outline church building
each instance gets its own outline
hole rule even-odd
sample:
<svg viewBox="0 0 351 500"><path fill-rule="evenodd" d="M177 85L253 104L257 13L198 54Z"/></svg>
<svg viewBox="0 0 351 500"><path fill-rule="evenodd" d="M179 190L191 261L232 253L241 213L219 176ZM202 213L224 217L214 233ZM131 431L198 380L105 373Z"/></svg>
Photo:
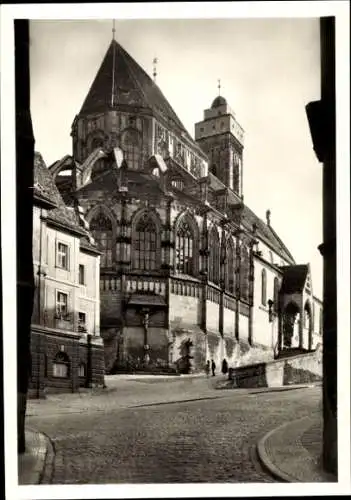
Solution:
<svg viewBox="0 0 351 500"><path fill-rule="evenodd" d="M128 370L176 370L183 372L203 370L207 360L213 359L219 368L224 358L230 367L268 360L291 353L312 351L321 342L322 304L313 294L311 271L308 263L298 264L272 227L269 209L264 222L245 205L243 193L244 131L226 99L219 94L204 112L203 119L195 124L195 140L187 131L156 83L124 49L113 39L81 108L72 123L72 152L48 168L67 206L79 203L101 253L100 266L101 335L104 341L105 369L108 374Z"/></svg>

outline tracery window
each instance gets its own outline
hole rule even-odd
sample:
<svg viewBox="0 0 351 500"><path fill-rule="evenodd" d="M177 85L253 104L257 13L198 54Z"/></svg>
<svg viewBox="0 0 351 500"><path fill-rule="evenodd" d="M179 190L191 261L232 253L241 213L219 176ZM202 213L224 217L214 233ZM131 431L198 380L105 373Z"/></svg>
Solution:
<svg viewBox="0 0 351 500"><path fill-rule="evenodd" d="M111 220L107 217L103 211L101 210L94 216L90 223L90 229L95 240L102 254L100 259L100 263L101 267L111 267L113 258L113 235L112 224Z"/></svg>
<svg viewBox="0 0 351 500"><path fill-rule="evenodd" d="M264 269L262 269L261 276L261 302L263 306L265 306L267 302L267 281L266 270Z"/></svg>
<svg viewBox="0 0 351 500"><path fill-rule="evenodd" d="M209 258L209 280L216 284L219 284L220 274L220 245L218 233L216 229L213 229L210 234L209 241L209 249L210 253Z"/></svg>
<svg viewBox="0 0 351 500"><path fill-rule="evenodd" d="M136 170L140 168L141 151L140 150L140 139L139 132L133 129L129 129L123 133L122 138L122 149L124 153L124 158L126 162L129 169Z"/></svg>
<svg viewBox="0 0 351 500"><path fill-rule="evenodd" d="M134 268L141 270L152 270L156 269L157 253L157 230L155 222L150 214L144 213L142 217L140 217L135 227L135 230L133 234L133 250Z"/></svg>
<svg viewBox="0 0 351 500"><path fill-rule="evenodd" d="M225 280L225 287L230 293L234 294L235 290L235 256L234 247L232 241L228 240L227 244L226 253Z"/></svg>
<svg viewBox="0 0 351 500"><path fill-rule="evenodd" d="M243 299L248 299L249 289L249 276L250 264L249 253L248 249L245 244L242 244L240 254L241 254L240 269L240 294Z"/></svg>
<svg viewBox="0 0 351 500"><path fill-rule="evenodd" d="M183 218L180 223L177 229L176 238L176 271L180 273L191 275L195 274L194 259L194 234L192 229L188 221Z"/></svg>

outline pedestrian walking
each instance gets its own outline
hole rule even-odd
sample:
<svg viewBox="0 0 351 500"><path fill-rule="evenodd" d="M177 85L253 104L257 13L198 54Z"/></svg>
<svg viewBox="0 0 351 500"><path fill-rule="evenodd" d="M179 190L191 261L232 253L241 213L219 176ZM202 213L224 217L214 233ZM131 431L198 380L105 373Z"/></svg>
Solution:
<svg viewBox="0 0 351 500"><path fill-rule="evenodd" d="M210 371L210 362L211 361L207 360L205 368L205 370L207 377L209 377Z"/></svg>
<svg viewBox="0 0 351 500"><path fill-rule="evenodd" d="M212 358L211 363L212 376L215 376L216 365L213 359Z"/></svg>
<svg viewBox="0 0 351 500"><path fill-rule="evenodd" d="M228 364L226 360L227 359L223 359L222 364L222 373L225 375L228 371Z"/></svg>

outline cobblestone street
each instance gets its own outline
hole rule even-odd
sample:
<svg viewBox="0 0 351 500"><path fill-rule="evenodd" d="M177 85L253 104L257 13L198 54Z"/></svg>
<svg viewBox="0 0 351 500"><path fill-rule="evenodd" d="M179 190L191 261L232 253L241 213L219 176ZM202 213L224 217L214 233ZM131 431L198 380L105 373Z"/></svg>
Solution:
<svg viewBox="0 0 351 500"><path fill-rule="evenodd" d="M151 380L145 379L107 378L108 389L104 392L50 396L47 400L29 402L27 425L47 434L53 441L56 452L52 484L148 483L221 482L274 482L273 478L263 470L258 461L255 444L266 432L287 421L319 411L321 394L321 387L273 391L259 389L243 390L215 390L213 379L200 378Z"/></svg>

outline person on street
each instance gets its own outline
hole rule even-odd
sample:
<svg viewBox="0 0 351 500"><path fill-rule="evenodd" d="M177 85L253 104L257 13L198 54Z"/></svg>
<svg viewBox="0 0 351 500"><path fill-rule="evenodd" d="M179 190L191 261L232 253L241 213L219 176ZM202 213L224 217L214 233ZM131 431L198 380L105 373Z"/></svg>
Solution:
<svg viewBox="0 0 351 500"><path fill-rule="evenodd" d="M228 371L228 364L226 360L227 359L223 359L222 366L222 373L225 375Z"/></svg>
<svg viewBox="0 0 351 500"><path fill-rule="evenodd" d="M209 377L210 371L210 362L211 361L207 360L205 368L205 370L207 377Z"/></svg>
<svg viewBox="0 0 351 500"><path fill-rule="evenodd" d="M211 363L212 376L215 376L215 373L216 365L213 359L212 358Z"/></svg>

